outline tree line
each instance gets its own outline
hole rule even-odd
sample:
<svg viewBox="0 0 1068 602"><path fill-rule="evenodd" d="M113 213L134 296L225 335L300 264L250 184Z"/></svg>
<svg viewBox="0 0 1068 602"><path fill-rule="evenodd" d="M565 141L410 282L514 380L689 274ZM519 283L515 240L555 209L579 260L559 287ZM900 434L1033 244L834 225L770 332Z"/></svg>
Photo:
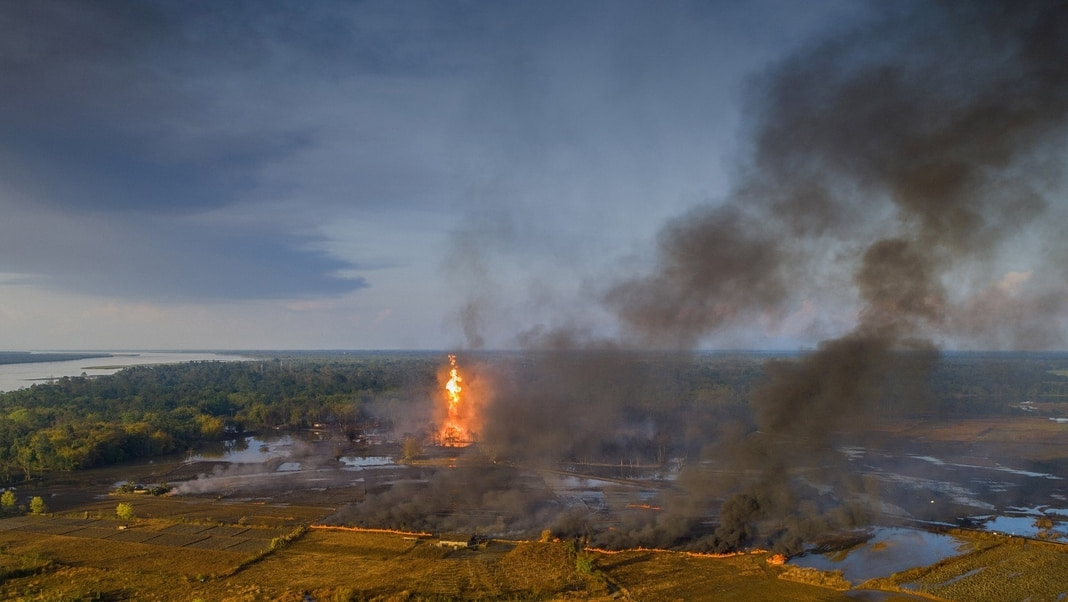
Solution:
<svg viewBox="0 0 1068 602"><path fill-rule="evenodd" d="M305 428L324 423L352 433L359 421L373 418L375 406L391 401L399 402L430 393L440 359L436 355L418 354L402 355L368 354L342 362L304 358L238 362L204 361L179 364L130 367L110 376L61 378L54 382L0 394L0 482L8 483L37 476L50 471L65 471L184 451L197 441L216 440L239 433L278 428Z"/></svg>
<svg viewBox="0 0 1068 602"><path fill-rule="evenodd" d="M298 354L247 362L200 361L180 364L130 367L110 376L72 377L0 394L0 483L11 483L55 471L66 471L185 451L198 441L235 437L237 433L326 425L354 439L361 427L377 423L386 430L393 416L408 413L414 403L425 408L439 392L438 372L443 364L443 354L428 352L366 352L355 354ZM612 444L632 448L645 445L644 457L658 458L702 444L706 432L723 422L751 422L750 394L767 382L766 355L738 353L684 356L644 354L633 357L627 377L610 381L618 390L597 393L627 400L621 414L629 425L657 424L658 436L635 442L611 436ZM1068 398L1068 354L945 354L928 375L923 391L886 389L887 416L903 416L920 406L926 415L942 417L1019 413L1022 401L1047 401L1042 411L1062 416L1059 402ZM534 383L551 379L542 362L530 362L531 355L500 353L471 360L508 365L516 378ZM919 393L929 398L919 406L909 402L909 397Z"/></svg>

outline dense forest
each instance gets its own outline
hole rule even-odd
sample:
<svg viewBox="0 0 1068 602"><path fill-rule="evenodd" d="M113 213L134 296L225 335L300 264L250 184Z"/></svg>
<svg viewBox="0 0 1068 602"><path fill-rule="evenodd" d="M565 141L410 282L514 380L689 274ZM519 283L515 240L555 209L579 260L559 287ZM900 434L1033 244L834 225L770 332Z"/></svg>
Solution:
<svg viewBox="0 0 1068 602"><path fill-rule="evenodd" d="M398 409L428 402L436 394L444 353L364 353L327 355L295 354L249 362L197 362L128 368L110 376L68 378L0 394L0 482L28 479L50 471L65 471L184 451L196 442L232 437L234 433L328 425L338 433L355 437L362 426L378 423L387 429ZM630 375L617 383L597 386L619 386L624 412L638 422L658 424L662 433L686 433L728 416L744 421L751 392L765 382L767 361L791 362L793 355L709 353L684 356L646 354L629 359ZM945 354L931 371L923 392L887 390L890 413L899 416L912 412L943 418L1023 412L1062 416L1061 402L1068 399L1068 354ZM483 354L471 358L471 362L509 370L510 378L532 383L551 379L545 373L547 358L533 354ZM659 446L686 447L686 440L661 440ZM926 397L921 404L907 403L913 394Z"/></svg>
<svg viewBox="0 0 1068 602"><path fill-rule="evenodd" d="M109 376L63 378L51 383L0 394L0 481L26 479L49 471L78 469L183 451L196 441L221 439L231 433L277 428L305 428L321 422L352 430L360 419L372 418L371 404L398 403L433 388L439 356L423 354L363 354L359 360L345 361L308 357L242 362L211 361L131 367Z"/></svg>

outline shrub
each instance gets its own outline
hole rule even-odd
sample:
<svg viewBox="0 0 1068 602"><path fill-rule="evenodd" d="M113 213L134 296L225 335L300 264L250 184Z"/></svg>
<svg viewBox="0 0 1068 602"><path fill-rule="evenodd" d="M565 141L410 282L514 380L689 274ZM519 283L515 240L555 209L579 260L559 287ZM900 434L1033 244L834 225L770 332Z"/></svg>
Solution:
<svg viewBox="0 0 1068 602"><path fill-rule="evenodd" d="M4 491L2 495L0 495L0 508L9 511L14 509L16 505L16 496L13 490L9 489Z"/></svg>
<svg viewBox="0 0 1068 602"><path fill-rule="evenodd" d="M29 508L32 513L37 514L42 514L47 512L47 506L43 499L39 496L35 496L31 499Z"/></svg>
<svg viewBox="0 0 1068 602"><path fill-rule="evenodd" d="M115 513L117 518L121 520L130 520L134 518L134 511L132 505L126 502L121 502L117 505Z"/></svg>
<svg viewBox="0 0 1068 602"><path fill-rule="evenodd" d="M406 461L412 461L419 457L423 452L423 446L421 440L413 436L407 436L403 441L403 459Z"/></svg>
<svg viewBox="0 0 1068 602"><path fill-rule="evenodd" d="M581 552L576 557L576 568L579 573L585 575L592 575L595 569L595 559L589 553Z"/></svg>

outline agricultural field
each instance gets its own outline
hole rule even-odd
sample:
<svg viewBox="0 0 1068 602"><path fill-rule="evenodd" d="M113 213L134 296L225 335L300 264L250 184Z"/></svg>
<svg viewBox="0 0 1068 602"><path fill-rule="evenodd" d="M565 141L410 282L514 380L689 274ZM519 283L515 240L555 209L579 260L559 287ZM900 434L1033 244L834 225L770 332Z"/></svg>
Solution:
<svg viewBox="0 0 1068 602"><path fill-rule="evenodd" d="M751 600L1060 600L1068 597L1068 509L1064 509L1068 422L1055 398L1061 386L1044 362L1031 368L1041 383L1019 386L1020 395L975 386L970 373L947 372L936 381L948 383L942 404L928 412L889 412L877 419L813 434L758 430L743 411L753 360L710 362L708 379L734 384L694 396L692 408L634 402L616 421L590 423L547 446L533 435L555 429L533 414L499 415L484 440L463 448L442 445L434 427L413 436L401 397L431 402L433 393L398 397L391 402L348 397L308 404L287 377L300 374L334 387L331 370L208 365L121 375L130 390L179 374L211 381L219 375L292 387L292 406L277 416L234 392L196 406L202 414L147 430L100 431L99 446L82 450L99 464L64 468L61 460L83 441L77 421L58 429L59 410L40 413L47 439L31 433L8 466L8 500L0 510L0 599L25 600ZM357 382L387 382L441 388L432 374L400 378L411 364L403 362L384 372L365 371ZM237 401L250 404L244 427L285 416L294 424L250 431L229 424L233 438L222 437L223 416L242 417ZM178 454L156 453L181 444L182 424L214 432L219 440L198 440ZM719 433L727 441L704 450L708 426L734 420L737 431ZM880 539L887 532L903 532L902 541L939 540L946 551L931 555L916 544ZM70 395L111 381L66 382ZM14 425L39 410L22 406L7 413ZM106 456L116 446L148 456ZM961 404L978 404L990 410L960 413ZM895 549L913 564L886 562ZM665 385L663 399L687 399ZM636 426L664 424L658 432Z"/></svg>
<svg viewBox="0 0 1068 602"><path fill-rule="evenodd" d="M576 550L571 542L528 542L488 541L474 549L441 547L435 538L403 534L311 529L288 545L272 549L270 535L284 536L283 530L149 520L133 522L126 530L117 528L127 523L111 519L78 519L54 516L29 516L0 520L0 563L6 576L0 587L3 599L288 600L353 600L604 599L765 599L830 600L842 598L838 592L776 579L778 569L767 564L762 554L719 559L697 558L669 552L635 552L610 555ZM576 560L580 554L591 561L584 570Z"/></svg>
<svg viewBox="0 0 1068 602"><path fill-rule="evenodd" d="M887 579L876 580L865 585L882 589L923 594L937 599L956 600L969 600L977 602L1011 600L1062 600L1068 597L1068 546L1020 538L976 536L976 551L932 565L896 574Z"/></svg>
<svg viewBox="0 0 1068 602"><path fill-rule="evenodd" d="M569 599L664 600L848 600L866 592L880 592L881 599L999 600L1012 599L1053 600L1062 598L1068 582L1068 548L1060 544L960 531L956 536L971 539L970 552L934 564L862 583L843 582L835 573L779 565L762 552L721 557L668 551L636 550L613 552L577 549L573 541L485 541L473 547L443 546L436 535L305 527L314 521L312 509L208 499L156 498L116 495L60 513L0 518L0 598L16 600L370 600L557 600ZM144 517L123 521L101 511L106 505L113 510L117 500L127 500ZM178 518L163 518L169 506Z"/></svg>

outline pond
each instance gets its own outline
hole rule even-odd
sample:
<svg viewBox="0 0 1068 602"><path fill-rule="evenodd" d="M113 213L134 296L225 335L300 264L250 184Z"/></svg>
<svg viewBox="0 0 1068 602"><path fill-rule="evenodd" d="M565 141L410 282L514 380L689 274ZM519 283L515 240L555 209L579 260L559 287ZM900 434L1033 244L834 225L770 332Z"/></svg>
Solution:
<svg viewBox="0 0 1068 602"><path fill-rule="evenodd" d="M948 535L907 528L880 528L875 530L873 537L866 542L850 549L822 554L811 553L793 558L788 562L794 565L828 571L841 570L845 578L856 585L873 578L886 576L915 567L931 565L944 559L967 552L971 547L969 543Z"/></svg>

